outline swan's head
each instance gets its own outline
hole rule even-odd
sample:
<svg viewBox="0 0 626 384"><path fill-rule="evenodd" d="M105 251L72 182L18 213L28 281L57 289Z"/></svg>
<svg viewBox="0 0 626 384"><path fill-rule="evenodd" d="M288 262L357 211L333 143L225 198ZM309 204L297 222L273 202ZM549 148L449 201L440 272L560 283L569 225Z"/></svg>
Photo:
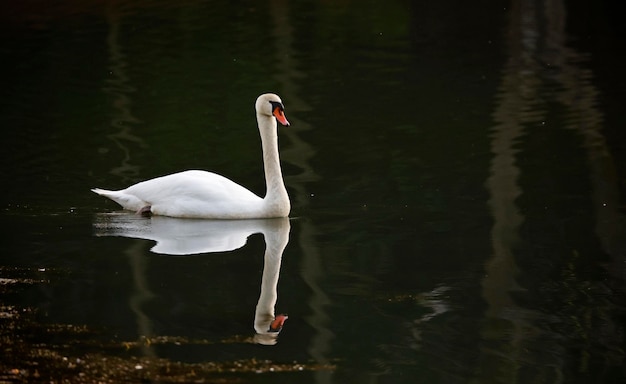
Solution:
<svg viewBox="0 0 626 384"><path fill-rule="evenodd" d="M267 93L259 96L256 102L255 107L258 114L269 116L274 116L282 125L286 126L290 125L285 116L284 111L284 106L279 96L275 94L271 93Z"/></svg>

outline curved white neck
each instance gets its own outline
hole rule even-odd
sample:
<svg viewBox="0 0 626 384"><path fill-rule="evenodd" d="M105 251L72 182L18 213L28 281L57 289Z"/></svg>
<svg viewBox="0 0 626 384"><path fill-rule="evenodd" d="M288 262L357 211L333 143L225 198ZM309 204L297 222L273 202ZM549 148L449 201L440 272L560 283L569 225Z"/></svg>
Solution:
<svg viewBox="0 0 626 384"><path fill-rule="evenodd" d="M266 183L266 195L264 199L268 204L285 206L289 207L289 201L286 189L284 185L279 157L277 129L277 123L274 117L257 114L257 119L261 137L262 145L264 168Z"/></svg>

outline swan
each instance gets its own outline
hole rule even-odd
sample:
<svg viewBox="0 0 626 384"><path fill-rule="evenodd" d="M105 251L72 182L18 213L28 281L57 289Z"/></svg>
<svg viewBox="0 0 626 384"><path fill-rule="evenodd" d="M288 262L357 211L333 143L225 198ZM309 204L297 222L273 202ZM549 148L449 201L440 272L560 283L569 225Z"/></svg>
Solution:
<svg viewBox="0 0 626 384"><path fill-rule="evenodd" d="M133 210L142 215L157 215L185 218L233 219L249 219L287 217L290 211L290 201L284 183L281 170L278 150L277 119L283 126L290 126L284 114L284 106L279 96L270 92L259 96L255 102L256 116L261 139L266 187L266 196L262 198L240 185L220 175L210 172L198 170L188 170L140 182L122 190L114 191L96 188L91 190L97 194L109 198L128 210Z"/></svg>

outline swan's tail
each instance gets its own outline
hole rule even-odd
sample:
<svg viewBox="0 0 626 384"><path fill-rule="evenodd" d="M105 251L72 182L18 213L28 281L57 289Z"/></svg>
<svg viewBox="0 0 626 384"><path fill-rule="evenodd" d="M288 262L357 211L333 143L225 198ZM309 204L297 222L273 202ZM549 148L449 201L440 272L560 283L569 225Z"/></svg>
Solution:
<svg viewBox="0 0 626 384"><path fill-rule="evenodd" d="M114 193L115 191L106 190L98 188L95 188L91 189L91 191L97 194L102 196L106 196Z"/></svg>
<svg viewBox="0 0 626 384"><path fill-rule="evenodd" d="M120 205L125 209L132 210L136 211L141 209L146 206L150 205L133 195L127 193L123 190L119 191L114 191L97 188L94 188L90 190L97 194L108 198L114 201Z"/></svg>
<svg viewBox="0 0 626 384"><path fill-rule="evenodd" d="M92 188L91 191L99 195L106 197L115 201L117 196L119 195L120 191L114 191L97 188Z"/></svg>

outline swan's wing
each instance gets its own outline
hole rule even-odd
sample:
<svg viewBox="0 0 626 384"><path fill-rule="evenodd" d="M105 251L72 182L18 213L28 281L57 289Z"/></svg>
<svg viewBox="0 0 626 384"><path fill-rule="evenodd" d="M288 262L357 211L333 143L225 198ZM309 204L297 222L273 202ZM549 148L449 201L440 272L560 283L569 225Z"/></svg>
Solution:
<svg viewBox="0 0 626 384"><path fill-rule="evenodd" d="M224 177L214 173L202 171L185 171L148 180L131 186L124 190L125 193L136 197L153 205L161 202L184 197L206 201L252 200L260 198L247 189Z"/></svg>
<svg viewBox="0 0 626 384"><path fill-rule="evenodd" d="M138 183L122 191L125 194L135 196L139 201L144 201L151 206L151 210L154 214L161 215L184 217L210 217L237 218L240 212L249 212L259 208L263 200L249 190L218 174L202 171L187 171L156 178Z"/></svg>

